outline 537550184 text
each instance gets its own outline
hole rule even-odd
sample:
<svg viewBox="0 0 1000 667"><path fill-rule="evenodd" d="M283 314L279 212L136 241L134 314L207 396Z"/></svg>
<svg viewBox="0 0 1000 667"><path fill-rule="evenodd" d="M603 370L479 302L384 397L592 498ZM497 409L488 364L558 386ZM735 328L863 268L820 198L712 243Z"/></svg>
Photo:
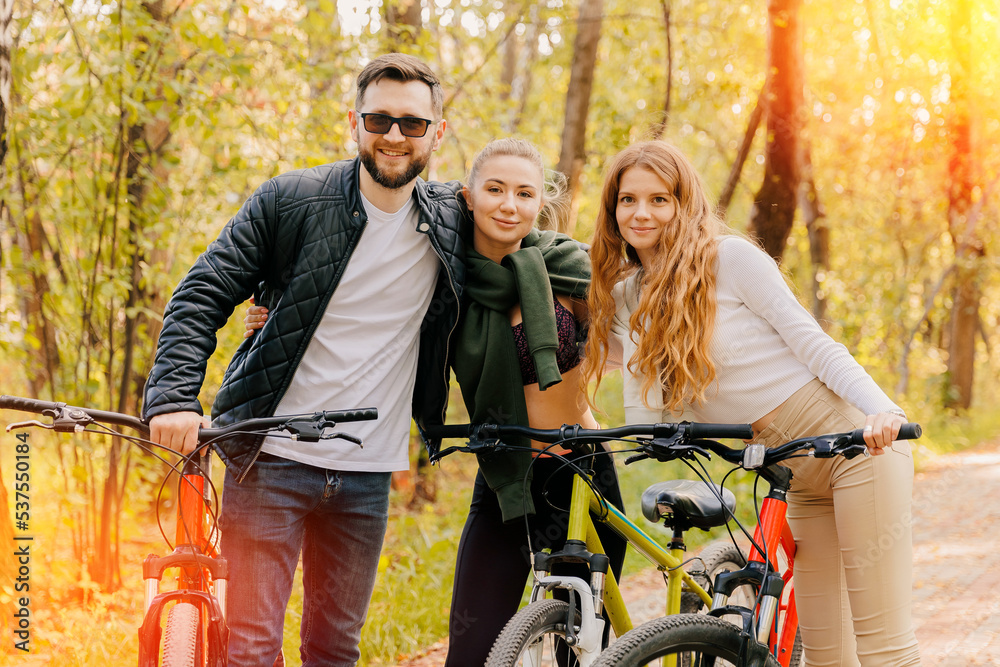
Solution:
<svg viewBox="0 0 1000 667"><path fill-rule="evenodd" d="M33 536L26 534L30 524L30 484L31 470L30 447L27 433L18 433L15 458L15 478L13 487L15 492L15 526L18 532L14 537L13 547L17 570L15 581L14 644L16 649L26 652L30 651L31 627L30 594L31 562L31 543Z"/></svg>

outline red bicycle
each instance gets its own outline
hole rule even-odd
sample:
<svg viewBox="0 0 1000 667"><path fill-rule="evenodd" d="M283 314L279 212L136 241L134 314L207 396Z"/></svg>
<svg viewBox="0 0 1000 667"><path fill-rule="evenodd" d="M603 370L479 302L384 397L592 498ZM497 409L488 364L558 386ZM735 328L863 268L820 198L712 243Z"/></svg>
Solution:
<svg viewBox="0 0 1000 667"><path fill-rule="evenodd" d="M668 461L715 454L728 462L754 472L770 484L770 491L761 504L750 551L746 559L734 545L725 545L731 554L728 567L710 567L708 555L703 555L708 573L713 575L713 602L706 614L681 614L655 619L625 634L599 657L593 667L636 667L647 665L766 667L797 665L802 658L800 647L796 646L798 621L792 588L795 546L786 518L787 498L792 472L778 463L796 456L827 458L839 455L851 458L867 452L862 429L847 432L802 438L768 449L757 443L743 448L732 448L713 440L655 439L639 445L640 457ZM919 439L921 427L909 422L901 427L897 440ZM739 591L744 592L736 605L730 597ZM721 617L736 617L736 624L725 621Z"/></svg>
<svg viewBox="0 0 1000 667"><path fill-rule="evenodd" d="M133 416L20 397L0 396L0 409L17 410L51 417L50 424L32 420L8 424L7 431L30 427L38 427L65 433L99 433L121 437L164 461L178 477L175 538L172 544L161 526L161 532L171 552L164 556L148 555L143 562L144 596L144 618L139 630L139 667L226 667L228 660L228 627L226 621L226 589L229 576L227 564L218 551L219 535L216 520L219 513L219 497L210 479L211 444L230 437L283 433L293 439L315 442L321 439L341 438L361 446L361 441L351 435L333 430L341 423L377 419L377 410L373 408L249 419L220 428L204 428L199 432L199 446L179 464L172 464L156 451L164 448L148 439L148 425ZM177 587L161 592L160 587L165 571L177 569ZM140 436L122 433L111 426L126 427ZM159 524L159 506L157 502L157 519Z"/></svg>

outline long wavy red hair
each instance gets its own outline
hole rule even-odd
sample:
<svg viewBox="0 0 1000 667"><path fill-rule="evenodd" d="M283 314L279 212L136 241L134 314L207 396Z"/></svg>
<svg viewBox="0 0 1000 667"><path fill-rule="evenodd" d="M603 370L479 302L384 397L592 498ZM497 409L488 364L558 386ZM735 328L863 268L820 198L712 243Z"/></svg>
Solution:
<svg viewBox="0 0 1000 667"><path fill-rule="evenodd" d="M717 373L709 353L716 315L716 282L717 236L727 230L724 224L715 214L700 177L686 156L674 146L661 140L634 144L619 153L606 168L601 204L591 248L593 270L589 296L590 325L583 376L597 379L595 391L607 360L610 329L616 310L612 290L619 282L637 273L640 286L639 302L628 323L629 335L638 344L634 356L623 361L629 371L642 378L642 398L648 408L650 390L662 391L664 406L676 414L682 410L684 403L702 403ZM675 219L664 228L651 266L643 266L635 250L627 244L619 230L616 213L621 179L629 169L646 169L661 178L676 200Z"/></svg>

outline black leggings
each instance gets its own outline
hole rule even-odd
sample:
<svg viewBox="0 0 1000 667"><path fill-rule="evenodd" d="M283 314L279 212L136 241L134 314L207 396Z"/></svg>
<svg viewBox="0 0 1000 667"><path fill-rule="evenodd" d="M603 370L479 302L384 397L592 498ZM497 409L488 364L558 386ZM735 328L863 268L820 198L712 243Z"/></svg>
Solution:
<svg viewBox="0 0 1000 667"><path fill-rule="evenodd" d="M449 627L449 650L445 667L483 666L494 642L506 623L517 611L531 567L529 550L523 517L504 524L495 492L489 489L480 472L476 479L470 510L458 550ZM535 461L531 488L536 514L529 519L532 547L536 552L546 547L557 550L563 546L566 536L573 475L557 458L543 458ZM610 503L622 509L622 503L616 471L610 455L597 455L593 464L595 485ZM620 577L626 546L625 541L604 524L598 524L597 530L616 577ZM589 579L584 565L562 565L552 573Z"/></svg>

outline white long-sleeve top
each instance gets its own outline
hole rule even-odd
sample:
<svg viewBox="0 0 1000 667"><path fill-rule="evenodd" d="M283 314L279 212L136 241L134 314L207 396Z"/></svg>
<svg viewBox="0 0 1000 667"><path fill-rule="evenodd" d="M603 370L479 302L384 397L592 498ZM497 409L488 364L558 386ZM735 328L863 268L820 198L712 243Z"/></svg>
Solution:
<svg viewBox="0 0 1000 667"><path fill-rule="evenodd" d="M716 368L716 379L706 392L706 401L698 406L685 401L683 416L664 410L660 392L653 388L644 404L641 394L642 378L634 376L626 366L637 348L628 331L630 315L638 305L639 283L636 275L616 285L613 294L617 308L611 334L621 342L625 413L627 423L674 421L682 418L696 421L726 423L753 423L783 403L794 393L814 378L818 378L839 396L866 414L903 411L886 395L843 345L828 336L790 290L773 259L747 240L736 236L726 236L719 239L716 268L717 312L710 353Z"/></svg>

